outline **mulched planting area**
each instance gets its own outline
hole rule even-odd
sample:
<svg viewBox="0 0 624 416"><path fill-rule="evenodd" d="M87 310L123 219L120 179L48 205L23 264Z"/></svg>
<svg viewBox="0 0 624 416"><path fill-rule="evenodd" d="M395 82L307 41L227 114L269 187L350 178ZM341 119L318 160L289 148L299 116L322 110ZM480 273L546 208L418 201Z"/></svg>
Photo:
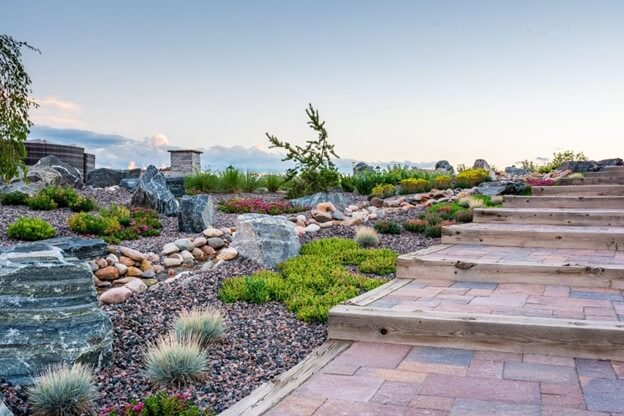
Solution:
<svg viewBox="0 0 624 416"><path fill-rule="evenodd" d="M168 332L173 320L181 310L194 307L216 307L222 311L226 326L224 338L209 348L209 366L206 381L175 390L186 393L201 406L220 412L246 396L258 386L295 365L314 349L326 340L327 324L311 324L300 321L280 303L272 302L260 305L243 302L224 304L216 298L221 281L229 277L253 273L261 268L256 262L243 259L237 259L205 272L196 272L189 277L155 287L123 304L102 306L112 319L114 330L113 363L95 375L99 394L96 411L106 406L122 405L133 399L141 399L160 390L157 386L152 386L144 375L143 354L147 343ZM20 215L36 215L49 221L56 226L59 235L72 235L65 225L71 210L38 211L34 212L25 207L0 207L0 245L15 244L5 237L6 226ZM190 235L177 232L177 219L162 217L163 228L162 235L121 243L138 250L160 252L164 244L180 237ZM416 234L404 232L400 235L381 235L382 246L404 254L437 242ZM0 395L17 416L31 414L32 410L25 404L26 396L23 386L10 386L0 382ZM131 194L123 189L112 194L85 189L81 193L94 197L102 207L112 203L128 204ZM334 236L353 237L355 227L334 226L304 237L304 241ZM217 212L217 226L233 226L237 215ZM401 220L419 215L417 211L390 214L385 218ZM282 198L281 194L265 194L262 198L275 199ZM216 198L232 198L232 194ZM252 195L238 195L245 198Z"/></svg>

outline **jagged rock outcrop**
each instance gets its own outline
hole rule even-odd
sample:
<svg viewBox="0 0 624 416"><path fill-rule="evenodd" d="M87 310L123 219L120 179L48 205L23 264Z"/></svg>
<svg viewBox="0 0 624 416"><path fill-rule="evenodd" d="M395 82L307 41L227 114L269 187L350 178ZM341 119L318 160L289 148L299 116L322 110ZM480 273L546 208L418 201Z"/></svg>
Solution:
<svg viewBox="0 0 624 416"><path fill-rule="evenodd" d="M435 165L434 169L437 170L442 170L446 171L450 173L454 173L454 167L446 160L439 160Z"/></svg>
<svg viewBox="0 0 624 416"><path fill-rule="evenodd" d="M307 208L314 207L320 203L326 202L330 202L335 206L339 208L344 208L349 205L349 202L345 196L345 194L341 192L321 192L290 200L291 203L296 206L301 206Z"/></svg>
<svg viewBox="0 0 624 416"><path fill-rule="evenodd" d="M240 256L252 259L266 267L273 267L287 259L298 255L301 245L300 241L297 235L295 225L285 217L260 214L244 214L237 217L236 232L230 246L235 248Z"/></svg>
<svg viewBox="0 0 624 416"><path fill-rule="evenodd" d="M53 155L48 155L39 160L32 168L35 171L40 168L51 168L57 171L61 176L60 181L60 185L66 185L78 188L82 188L83 184L82 176L79 170L73 166L61 160Z"/></svg>
<svg viewBox="0 0 624 416"><path fill-rule="evenodd" d="M193 196L184 196L180 201L180 211L178 217L179 230L182 232L190 232L199 233L213 225L215 220L215 205L211 196L207 195L197 195Z"/></svg>
<svg viewBox="0 0 624 416"><path fill-rule="evenodd" d="M65 255L60 248L40 243L31 243L16 246L0 252L0 377L12 383L27 384L31 382L31 377L51 364L81 362L99 368L106 364L110 358L112 349L112 327L110 319L98 306L92 274L86 262Z"/></svg>
<svg viewBox="0 0 624 416"><path fill-rule="evenodd" d="M599 161L572 161L564 162L560 167L559 165L558 170L569 170L575 172L595 172L604 170L608 166L624 166L624 161L618 157L613 159L607 159Z"/></svg>
<svg viewBox="0 0 624 416"><path fill-rule="evenodd" d="M87 184L96 188L103 188L111 186L119 185L123 179L138 179L141 173L141 169L133 169L127 170L103 168L99 168L92 171L87 174Z"/></svg>
<svg viewBox="0 0 624 416"><path fill-rule="evenodd" d="M163 174L154 166L150 165L139 179L138 184L132 196L131 205L144 207L154 209L163 214L169 216L174 216L178 214L179 210L178 202L167 186L166 180Z"/></svg>

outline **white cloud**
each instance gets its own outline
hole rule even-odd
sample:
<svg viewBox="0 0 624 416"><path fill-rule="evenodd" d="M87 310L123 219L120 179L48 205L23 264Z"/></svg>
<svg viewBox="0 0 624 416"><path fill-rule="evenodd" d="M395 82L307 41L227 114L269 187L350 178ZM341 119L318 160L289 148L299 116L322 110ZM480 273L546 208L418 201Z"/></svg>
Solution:
<svg viewBox="0 0 624 416"><path fill-rule="evenodd" d="M35 124L45 124L55 126L71 127L76 128L83 127L83 122L80 116L82 109L77 103L54 96L46 96L48 97L35 98L35 102L40 106L32 110L31 116Z"/></svg>

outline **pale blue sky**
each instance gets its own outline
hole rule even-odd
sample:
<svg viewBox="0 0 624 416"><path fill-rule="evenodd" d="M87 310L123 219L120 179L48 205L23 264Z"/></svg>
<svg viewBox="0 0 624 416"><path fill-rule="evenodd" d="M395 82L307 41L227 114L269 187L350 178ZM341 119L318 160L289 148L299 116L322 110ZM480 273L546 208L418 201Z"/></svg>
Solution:
<svg viewBox="0 0 624 416"><path fill-rule="evenodd" d="M340 156L365 160L409 160L422 163L444 158L454 163L469 163L481 156L502 167L520 159L551 155L553 151L571 148L584 151L593 159L624 155L624 1L316 1L177 1L0 1L0 31L39 47L43 55L26 54L26 62L33 79L34 96L43 104L32 116L38 125L116 135L137 140L137 149L166 147L165 140L179 147L266 146L265 131L300 142L309 136L303 111L309 101L319 108ZM137 156L103 148L97 154L114 153L111 164L125 165Z"/></svg>

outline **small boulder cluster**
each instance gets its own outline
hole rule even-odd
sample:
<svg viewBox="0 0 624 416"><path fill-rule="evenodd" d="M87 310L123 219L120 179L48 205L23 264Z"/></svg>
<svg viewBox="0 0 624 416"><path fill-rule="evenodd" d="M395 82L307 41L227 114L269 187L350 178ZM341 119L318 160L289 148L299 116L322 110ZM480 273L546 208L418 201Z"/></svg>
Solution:
<svg viewBox="0 0 624 416"><path fill-rule="evenodd" d="M237 250L229 245L232 240L233 228L211 228L203 230L202 235L193 239L189 238L182 238L170 243L164 245L161 253L163 265L167 268L173 268L183 266L191 267L197 262L205 262L214 259L218 262L232 260L238 256Z"/></svg>
<svg viewBox="0 0 624 416"><path fill-rule="evenodd" d="M164 272L164 267L158 263L161 257L154 253L143 253L137 250L126 247L119 247L109 246L110 253L105 257L89 261L89 265L94 275L94 282L97 288L110 288L101 294L100 299L101 303L122 303L135 293L142 293L149 287L157 283L156 274Z"/></svg>

